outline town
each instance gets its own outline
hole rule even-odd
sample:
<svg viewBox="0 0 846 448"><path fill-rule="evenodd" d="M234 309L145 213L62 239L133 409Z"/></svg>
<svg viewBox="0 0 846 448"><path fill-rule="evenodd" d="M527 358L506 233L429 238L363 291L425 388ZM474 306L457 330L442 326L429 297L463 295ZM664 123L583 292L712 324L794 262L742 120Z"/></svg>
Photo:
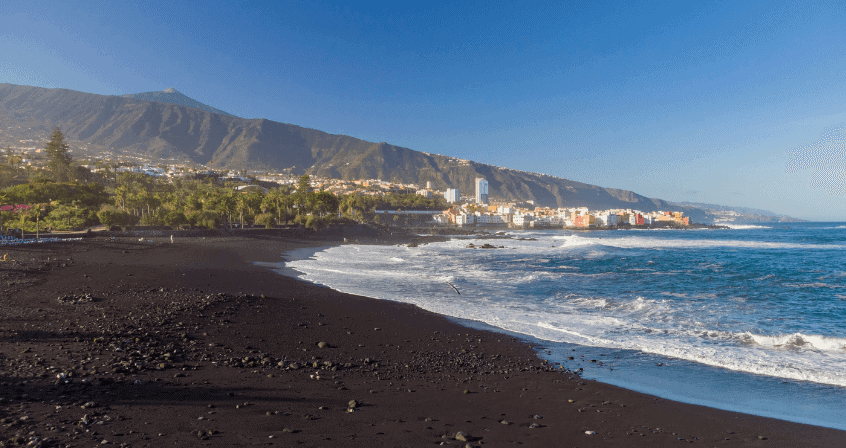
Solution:
<svg viewBox="0 0 846 448"><path fill-rule="evenodd" d="M474 194L463 194L458 188L434 189L429 181L426 185L406 184L378 179L347 180L310 176L307 181L312 191L328 192L339 198L351 196L372 197L372 207L357 215L358 220L390 225L464 227L495 227L521 229L604 228L633 227L690 227L690 218L677 211L644 211L633 209L592 210L585 207L553 208L536 204L531 200L507 201L489 195L489 182L483 178L476 178ZM237 191L267 193L269 189L280 188L292 194L301 184L302 176L289 172L274 172L266 170L215 170L188 160L164 159L151 159L116 150L104 151L78 144L66 151L74 156L74 163L84 176L115 179L123 173L140 174L161 182L172 183L179 180L204 179ZM0 154L14 172L26 173L22 177L27 179L50 174L49 160L44 149L47 140L7 140ZM416 195L428 200L421 204L387 206L383 199L398 195ZM3 187L17 182L2 177ZM342 214L339 206L338 217Z"/></svg>

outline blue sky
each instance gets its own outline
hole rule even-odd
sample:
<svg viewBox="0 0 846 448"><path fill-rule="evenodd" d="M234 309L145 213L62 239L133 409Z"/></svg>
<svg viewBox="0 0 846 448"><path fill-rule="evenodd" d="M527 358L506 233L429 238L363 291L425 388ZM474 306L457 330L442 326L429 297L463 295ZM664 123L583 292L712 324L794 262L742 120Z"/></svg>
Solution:
<svg viewBox="0 0 846 448"><path fill-rule="evenodd" d="M846 122L846 7L843 2L635 2L364 2L360 3L227 1L203 2L162 1L3 1L0 5L0 82L71 89L102 94L138 93L173 87L192 98L242 117L268 119L507 167L544 173L607 187L630 189L650 197L762 208L811 219L846 221L846 152L841 132Z"/></svg>

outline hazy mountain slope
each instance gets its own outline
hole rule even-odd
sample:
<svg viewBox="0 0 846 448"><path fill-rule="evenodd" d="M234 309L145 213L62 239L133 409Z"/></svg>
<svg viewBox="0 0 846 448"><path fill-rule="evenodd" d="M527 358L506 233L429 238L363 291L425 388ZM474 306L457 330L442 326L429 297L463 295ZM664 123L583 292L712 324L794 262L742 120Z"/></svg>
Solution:
<svg viewBox="0 0 846 448"><path fill-rule="evenodd" d="M221 115L230 116L234 117L234 115L228 113L197 101L179 92L173 88L169 88L162 91L146 92L142 93L121 95L123 97L151 101L182 105L188 107L194 108Z"/></svg>
<svg viewBox="0 0 846 448"><path fill-rule="evenodd" d="M429 154L384 143L374 143L342 135L335 135L308 128L261 119L245 119L217 114L185 106L123 97L98 95L67 90L0 84L0 126L19 133L18 137L43 138L56 126L60 126L70 140L87 144L92 148L129 151L133 153L159 157L185 157L213 168L242 169L268 169L346 179L374 178L421 185L431 181L435 189L458 188L466 194L473 194L475 177L484 177L488 180L491 197L512 200L532 200L541 205L574 207L585 206L594 209L617 208L635 208L645 211L683 209L697 222L710 222L710 217L700 209L674 206L660 199L651 199L629 191L600 187L541 174L513 170L440 155Z"/></svg>
<svg viewBox="0 0 846 448"><path fill-rule="evenodd" d="M777 214L771 211L744 207L734 207L703 203L680 202L671 204L675 205L701 209L713 217L711 222L722 224L750 224L761 223L784 222L804 222L804 220Z"/></svg>

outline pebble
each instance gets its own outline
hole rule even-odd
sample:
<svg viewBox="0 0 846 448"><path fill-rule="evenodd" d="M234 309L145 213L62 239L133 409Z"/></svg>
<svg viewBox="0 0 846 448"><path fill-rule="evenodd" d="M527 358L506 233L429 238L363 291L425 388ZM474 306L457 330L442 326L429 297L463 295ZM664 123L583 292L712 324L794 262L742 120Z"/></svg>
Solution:
<svg viewBox="0 0 846 448"><path fill-rule="evenodd" d="M470 435L462 431L458 431L455 436L455 440L461 441L464 442L469 442L471 437L470 436Z"/></svg>
<svg viewBox="0 0 846 448"><path fill-rule="evenodd" d="M596 432L594 431L589 430L584 432L586 433L584 434L591 435L596 435Z"/></svg>

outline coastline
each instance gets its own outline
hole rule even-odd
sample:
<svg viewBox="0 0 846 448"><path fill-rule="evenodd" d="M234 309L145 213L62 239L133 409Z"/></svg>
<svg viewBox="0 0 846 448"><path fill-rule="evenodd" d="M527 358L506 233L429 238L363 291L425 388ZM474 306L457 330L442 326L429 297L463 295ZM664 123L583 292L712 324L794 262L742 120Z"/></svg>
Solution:
<svg viewBox="0 0 846 448"><path fill-rule="evenodd" d="M0 381L6 385L0 393L1 440L39 438L45 446L101 443L158 446L162 444L334 446L353 443L380 446L418 446L422 444L485 445L663 446L686 441L723 446L834 446L846 438L846 432L674 402L562 373L542 361L530 345L499 333L472 329L413 306L345 294L273 272L256 263L279 262L286 251L325 246L328 240L301 240L267 237L180 239L172 245L162 238L144 244L134 240L111 242L98 237L84 242L10 248L2 300L5 315L0 320ZM90 293L95 302L59 303L55 296L82 296ZM56 384L55 373L72 372L68 383ZM454 439L458 430L469 434L470 443ZM347 412L349 400L357 400L356 412Z"/></svg>
<svg viewBox="0 0 846 448"><path fill-rule="evenodd" d="M430 304L400 299L396 303L417 303L426 310L442 315L451 321L471 329L488 331L516 338L533 347L538 357L571 369L585 367L580 377L669 400L704 406L710 408L845 431L846 427L841 419L844 390L836 385L763 375L636 350L584 345L572 342L558 342L533 335L503 328L491 323L439 312L439 308ZM331 248L327 246L300 253L291 253L286 256L286 261L291 262L311 258L314 254ZM375 300L392 301L391 292L377 288L371 297ZM342 288L337 292L371 296L359 286L350 289ZM309 276L293 268L287 268L297 277L310 282ZM494 235L479 235L469 240L479 239L502 238ZM578 362L582 355L583 361L596 358L600 363ZM400 251L391 256L406 258ZM331 281L329 285L317 284L325 287L336 288ZM459 239L465 240L467 235L460 235Z"/></svg>

